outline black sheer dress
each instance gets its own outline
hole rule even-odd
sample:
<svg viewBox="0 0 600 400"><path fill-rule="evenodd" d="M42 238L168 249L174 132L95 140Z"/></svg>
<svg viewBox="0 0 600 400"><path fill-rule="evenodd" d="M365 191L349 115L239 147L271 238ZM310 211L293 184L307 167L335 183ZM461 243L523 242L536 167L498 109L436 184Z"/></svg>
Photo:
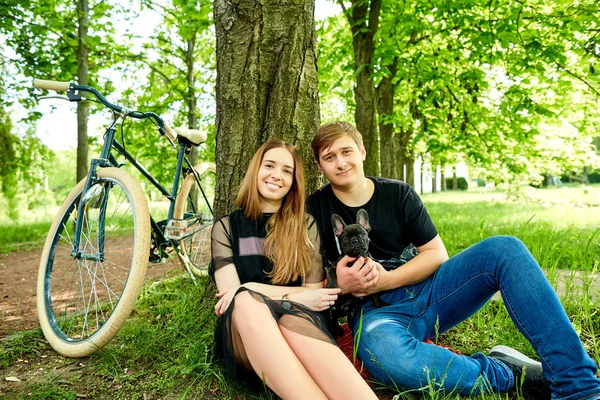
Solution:
<svg viewBox="0 0 600 400"><path fill-rule="evenodd" d="M210 273L214 280L214 271L234 263L241 283L254 282L266 284L272 283L268 275L274 267L264 253L264 243L266 235L266 223L273 214L265 214L257 223L246 219L242 211L238 210L215 222L212 232L212 261ZM327 312L318 313L299 303L273 300L262 294L242 287L236 292L248 291L256 301L262 302L268 306L274 319L289 330L336 345L327 328ZM259 377L252 371L246 370L243 365L237 364L234 355L231 327L232 315L235 305L235 296L226 312L218 318L215 334L216 356L224 361L226 372L254 386ZM320 240L317 225L312 217L307 215L308 234L314 248L311 273L305 278L305 283L318 283L324 279L324 274L320 250ZM302 281L289 282L286 286L301 286Z"/></svg>

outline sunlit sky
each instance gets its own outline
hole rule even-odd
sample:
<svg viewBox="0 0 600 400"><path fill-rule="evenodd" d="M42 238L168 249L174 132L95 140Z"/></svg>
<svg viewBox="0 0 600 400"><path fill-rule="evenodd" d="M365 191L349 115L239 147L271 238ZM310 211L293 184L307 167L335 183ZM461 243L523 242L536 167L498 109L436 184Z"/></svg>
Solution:
<svg viewBox="0 0 600 400"><path fill-rule="evenodd" d="M43 100L36 109L43 115L37 126L37 135L48 147L54 150L59 150L77 147L77 135L76 104L58 100ZM124 32L127 27L130 32L144 36L150 36L156 26L160 21L160 17L154 12L145 10L142 14L143 23L132 24L127 22L120 27ZM340 6L331 1L321 0L316 0L315 11L315 17L318 21L341 12ZM88 126L90 136L101 136L107 122L106 114L91 115ZM118 99L106 93L107 98L111 101L118 103ZM25 110L19 110L17 114L23 114Z"/></svg>

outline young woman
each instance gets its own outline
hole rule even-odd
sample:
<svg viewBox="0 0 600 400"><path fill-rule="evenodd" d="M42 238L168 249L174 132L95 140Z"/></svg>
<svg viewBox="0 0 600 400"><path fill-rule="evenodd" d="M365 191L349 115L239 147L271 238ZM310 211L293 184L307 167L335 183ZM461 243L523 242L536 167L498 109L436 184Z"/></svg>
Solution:
<svg viewBox="0 0 600 400"><path fill-rule="evenodd" d="M216 222L212 232L212 270L219 292L215 311L219 316L215 336L218 354L224 359L227 371L239 377L249 378L248 372L266 383L276 394L285 399L376 399L375 395L337 346L327 330L326 323L318 312L326 310L334 303L340 290L323 288L324 277L317 226L312 218L305 213L305 200L303 174L300 159L294 147L282 141L270 140L261 146L252 159L238 194L237 203L240 209Z"/></svg>

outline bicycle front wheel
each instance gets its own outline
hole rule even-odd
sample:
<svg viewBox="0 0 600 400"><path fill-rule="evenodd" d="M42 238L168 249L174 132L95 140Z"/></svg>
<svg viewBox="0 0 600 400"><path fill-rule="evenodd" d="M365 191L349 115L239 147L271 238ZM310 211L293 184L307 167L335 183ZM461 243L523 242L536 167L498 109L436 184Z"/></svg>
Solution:
<svg viewBox="0 0 600 400"><path fill-rule="evenodd" d="M210 235L214 219L211 211L214 203L214 192L216 180L216 169L214 163L204 162L195 166L196 176L192 173L188 174L184 180L180 193L177 197L174 212L174 219L185 219L187 223L187 230L185 236L180 241L180 249L182 262L187 264L194 275L199 276L206 275L211 258Z"/></svg>
<svg viewBox="0 0 600 400"><path fill-rule="evenodd" d="M102 168L97 170L98 181L84 194L85 178L76 186L63 204L53 223L45 244L40 262L37 286L37 306L41 328L50 345L60 354L71 357L83 357L91 354L108 343L122 326L133 309L143 283L148 261L150 242L150 221L147 200L138 182L126 171L116 168ZM73 252L77 217L81 201L84 205L79 251Z"/></svg>

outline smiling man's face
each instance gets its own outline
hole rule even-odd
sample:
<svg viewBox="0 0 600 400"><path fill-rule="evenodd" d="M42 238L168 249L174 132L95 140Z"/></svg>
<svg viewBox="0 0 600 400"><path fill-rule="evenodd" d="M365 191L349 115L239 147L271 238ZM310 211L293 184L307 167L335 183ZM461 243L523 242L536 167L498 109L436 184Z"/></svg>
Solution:
<svg viewBox="0 0 600 400"><path fill-rule="evenodd" d="M363 164L366 154L364 147L360 146L349 136L345 135L334 141L331 146L322 150L319 155L319 169L334 187L345 187L354 185L364 179L364 173Z"/></svg>

